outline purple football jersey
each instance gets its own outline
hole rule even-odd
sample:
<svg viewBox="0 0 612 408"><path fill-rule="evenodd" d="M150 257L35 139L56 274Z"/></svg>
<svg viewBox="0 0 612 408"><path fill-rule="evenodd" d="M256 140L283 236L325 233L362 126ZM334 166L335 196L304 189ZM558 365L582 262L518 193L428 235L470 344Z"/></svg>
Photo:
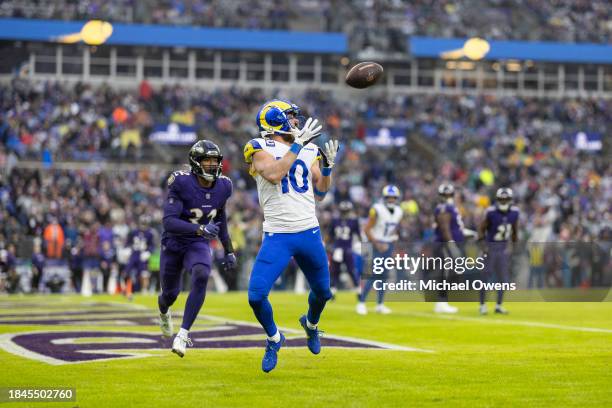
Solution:
<svg viewBox="0 0 612 408"><path fill-rule="evenodd" d="M444 213L449 213L451 217L450 224L450 229L451 235L453 240L457 242L464 242L463 226L463 222L460 214L454 204L442 203L436 206L434 214L436 219L439 214ZM436 242L447 242L444 238L440 227L436 222L435 231Z"/></svg>
<svg viewBox="0 0 612 408"><path fill-rule="evenodd" d="M208 241L203 237L196 235L199 226L208 224L212 220L220 223L221 230L218 237L223 241L228 236L225 209L225 203L232 193L232 183L229 178L222 176L217 179L211 187L207 188L200 185L196 175L187 171L176 171L168 178L168 193L164 207L164 230L162 236L162 242L167 246L170 240L180 244L201 241Z"/></svg>
<svg viewBox="0 0 612 408"><path fill-rule="evenodd" d="M137 229L130 231L127 238L127 242L129 247L135 252L147 251L152 252L154 243L154 235L152 230L147 228L148 229Z"/></svg>
<svg viewBox="0 0 612 408"><path fill-rule="evenodd" d="M513 225L518 221L519 216L519 212L518 208L513 206L507 211L500 211L498 207L492 206L487 209L486 216L487 223L486 236L487 242L506 242L511 238Z"/></svg>
<svg viewBox="0 0 612 408"><path fill-rule="evenodd" d="M357 218L334 218L331 222L329 230L329 235L334 249L339 247L350 250L352 248L353 236L356 235L359 237L359 224Z"/></svg>

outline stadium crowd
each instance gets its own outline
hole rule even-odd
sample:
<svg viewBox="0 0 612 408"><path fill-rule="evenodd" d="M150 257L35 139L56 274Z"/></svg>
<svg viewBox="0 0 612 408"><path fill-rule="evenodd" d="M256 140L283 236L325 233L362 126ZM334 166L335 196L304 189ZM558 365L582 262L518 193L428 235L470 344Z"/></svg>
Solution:
<svg viewBox="0 0 612 408"><path fill-rule="evenodd" d="M253 0L249 2L213 0L158 0L145 2L130 0L64 0L49 2L37 0L6 0L0 3L0 16L71 20L99 18L116 22L128 22L219 27L237 27L251 29L294 29L318 31L344 31L350 33L365 27L369 30L392 29L407 35L423 35L447 37L481 36L490 39L513 39L608 43L612 37L612 10L607 0L499 0L495 1L477 0L353 0L349 1L329 0Z"/></svg>
<svg viewBox="0 0 612 408"><path fill-rule="evenodd" d="M452 181L458 189L457 199L467 228L475 229L498 186L512 186L516 203L522 211L520 236L523 241L543 242L548 241L609 242L612 235L612 172L607 145L602 152L579 151L567 135L579 130L609 133L612 104L604 99L581 100L569 99L544 100L515 97L469 96L413 96L379 97L356 102L342 100L328 92L310 91L295 100L306 114L324 120L326 132L322 138L338 138L343 142L333 191L319 207L319 216L324 230L342 199L351 199L357 216L365 220L369 206L379 197L383 184L396 183L403 192L402 206L407 214L401 227L402 239L428 241L432 236L432 211L438 199L436 189L440 182ZM240 257L243 278L247 274L261 237L261 215L254 183L242 159L242 148L249 139L257 136L254 115L267 96L262 90L234 89L207 91L177 86L153 89L144 84L134 91L84 85L69 86L56 83L34 83L17 81L0 88L0 266L6 277L15 276L17 258L30 260L34 266L42 258L66 260L75 271L89 264L99 265L105 250L112 249L119 269L128 231L138 228L142 219L159 232L165 182L172 167L180 168L181 163L166 163L167 170L154 170L144 166L139 170L120 171L107 162L116 151L128 161L146 164L151 158L142 157L130 142L122 142L126 131L136 132L143 145L151 144L147 136L152 123L174 121L194 125L200 137L217 141L225 155L224 170L237 187L229 205L231 233ZM370 128L401 126L407 133L407 143L393 148L372 145L366 136ZM56 161L81 161L71 171L45 167ZM42 164L36 169L26 169L20 165L25 158ZM240 287L240 277L230 283L230 288ZM273 96L291 98L282 92Z"/></svg>

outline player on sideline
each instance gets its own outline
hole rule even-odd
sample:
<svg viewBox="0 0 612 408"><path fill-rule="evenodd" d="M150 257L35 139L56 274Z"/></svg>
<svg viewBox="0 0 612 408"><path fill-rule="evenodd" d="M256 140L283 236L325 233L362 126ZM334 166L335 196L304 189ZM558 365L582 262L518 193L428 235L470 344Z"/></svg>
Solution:
<svg viewBox="0 0 612 408"><path fill-rule="evenodd" d="M337 291L342 264L344 264L353 284L355 288L359 289L359 280L356 275L353 256L353 236L360 238L359 225L359 221L355 216L351 216L353 205L350 201L341 201L338 206L340 213L340 217L334 217L330 223L328 235L332 245L332 259L330 271L331 275L331 289L334 296Z"/></svg>
<svg viewBox="0 0 612 408"><path fill-rule="evenodd" d="M187 345L192 345L188 333L203 304L208 280L211 270L211 252L208 241L219 237L225 252L225 268L232 269L237 265L228 231L225 205L232 192L232 183L230 179L221 175L222 161L223 157L219 148L215 143L207 140L200 140L193 145L189 153L189 163L192 171L176 171L168 179L168 193L164 208L162 247L160 262L160 280L162 292L158 298L161 332L166 337L172 337L173 331L169 308L175 301L180 291L181 275L183 268L191 274L191 290L187 299L181 327L173 342L172 351L181 357L185 354Z"/></svg>
<svg viewBox="0 0 612 408"><path fill-rule="evenodd" d="M479 242L486 239L487 247L487 255L485 268L482 274L483 281L489 281L495 273L498 282L503 283L509 282L509 258L507 242L510 238L514 244L517 242L518 221L520 213L518 207L512 206L513 192L510 188L499 188L496 193L496 205L488 208L485 217L480 226L479 231ZM497 301L494 313L505 314L509 312L502 306L503 296L503 290L499 290L497 296ZM480 314L485 315L489 312L485 303L486 297L486 292L483 288L480 292Z"/></svg>
<svg viewBox="0 0 612 408"><path fill-rule="evenodd" d="M434 222L436 247L434 249L434 256L443 258L450 257L456 258L462 256L461 251L458 245L464 241L463 222L460 214L454 203L455 190L452 184L442 183L437 190L441 201L436 207L434 211L435 223ZM443 290L438 292L438 300L435 305L434 310L435 313L448 313L452 314L458 311L457 307L452 306L448 304L448 295L447 291ZM435 277L440 281L445 279L452 278L446 270L443 269L437 272L442 276Z"/></svg>
<svg viewBox="0 0 612 408"><path fill-rule="evenodd" d="M392 256L395 242L399 239L398 232L398 227L403 216L403 211L397 203L400 197L400 192L399 188L393 185L388 185L383 188L382 194L383 198L383 202L375 203L370 209L368 222L364 228L364 232L369 241L373 246L373 250L372 259L377 258L387 258ZM361 315L367 315L367 310L366 303L367 296L373 285L375 280L380 279L386 279L387 270L381 275L372 277L365 282L358 297L358 302L356 308L356 312ZM378 290L377 297L376 313L387 314L391 313L390 309L384 305L384 290Z"/></svg>
<svg viewBox="0 0 612 408"><path fill-rule="evenodd" d="M250 166L250 174L256 179L259 201L264 213L263 232L263 241L255 261L249 282L248 299L255 315L268 336L265 352L262 362L262 370L267 373L276 367L277 355L285 340L284 335L279 332L273 318L273 312L268 296L273 284L293 257L305 275L311 289L308 299L309 309L299 320L308 338L308 348L314 355L320 352L320 332L317 325L325 304L331 297L328 261L315 211L315 199L321 200L329 189L332 181L331 174L338 148L338 141L326 142L324 150L309 142L319 136L321 127L316 119L309 118L300 130L300 109L294 104L281 100L272 100L263 105L256 118L261 137L249 141L244 147L244 159ZM320 159L323 167L319 167Z"/></svg>

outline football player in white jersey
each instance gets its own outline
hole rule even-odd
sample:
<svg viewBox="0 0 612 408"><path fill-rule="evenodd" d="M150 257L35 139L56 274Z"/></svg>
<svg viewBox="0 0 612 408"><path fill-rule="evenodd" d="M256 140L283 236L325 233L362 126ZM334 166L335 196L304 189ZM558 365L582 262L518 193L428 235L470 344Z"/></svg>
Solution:
<svg viewBox="0 0 612 408"><path fill-rule="evenodd" d="M338 141L328 141L323 149L310 142L318 136L321 128L316 119L309 118L300 129L300 110L295 104L282 100L273 100L266 103L259 112L256 119L262 137L248 141L244 149L245 160L250 166L250 173L256 180L260 204L264 211L263 240L252 270L248 292L249 303L268 337L261 370L268 372L276 367L277 355L285 340L284 335L279 332L273 318L272 307L268 299L270 290L293 256L312 288L308 299L309 309L299 320L308 338L308 348L314 355L320 352L320 332L317 327L321 313L327 301L332 297L327 257L315 212L315 200L323 199L332 182L331 174L338 149Z"/></svg>
<svg viewBox="0 0 612 408"><path fill-rule="evenodd" d="M373 254L372 259L377 258L387 258L392 256L395 242L399 239L398 231L398 227L403 216L403 211L398 203L400 196L400 192L399 188L393 185L388 185L383 188L382 194L383 198L383 202L377 202L370 209L368 222L364 229L364 232L373 247ZM357 313L363 315L367 314L367 308L365 302L368 294L372 287L375 280L380 279L386 279L387 271L381 275L368 279L363 286L358 301L356 309ZM378 290L377 299L376 312L383 314L387 314L392 313L390 309L384 305L384 290Z"/></svg>

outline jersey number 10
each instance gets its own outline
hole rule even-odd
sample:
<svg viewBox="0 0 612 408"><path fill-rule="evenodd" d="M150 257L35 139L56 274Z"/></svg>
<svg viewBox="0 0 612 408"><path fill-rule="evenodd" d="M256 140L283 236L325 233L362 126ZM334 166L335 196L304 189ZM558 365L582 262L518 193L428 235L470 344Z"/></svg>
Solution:
<svg viewBox="0 0 612 408"><path fill-rule="evenodd" d="M308 180L308 176L309 172L307 167L305 163L301 160L297 159L293 164L289 171L287 175L284 176L281 181L281 186L282 194L285 194L289 193L289 183L295 192L299 193L305 193L309 189ZM298 182L296 178L296 172L299 165L302 169L302 186L298 185Z"/></svg>

